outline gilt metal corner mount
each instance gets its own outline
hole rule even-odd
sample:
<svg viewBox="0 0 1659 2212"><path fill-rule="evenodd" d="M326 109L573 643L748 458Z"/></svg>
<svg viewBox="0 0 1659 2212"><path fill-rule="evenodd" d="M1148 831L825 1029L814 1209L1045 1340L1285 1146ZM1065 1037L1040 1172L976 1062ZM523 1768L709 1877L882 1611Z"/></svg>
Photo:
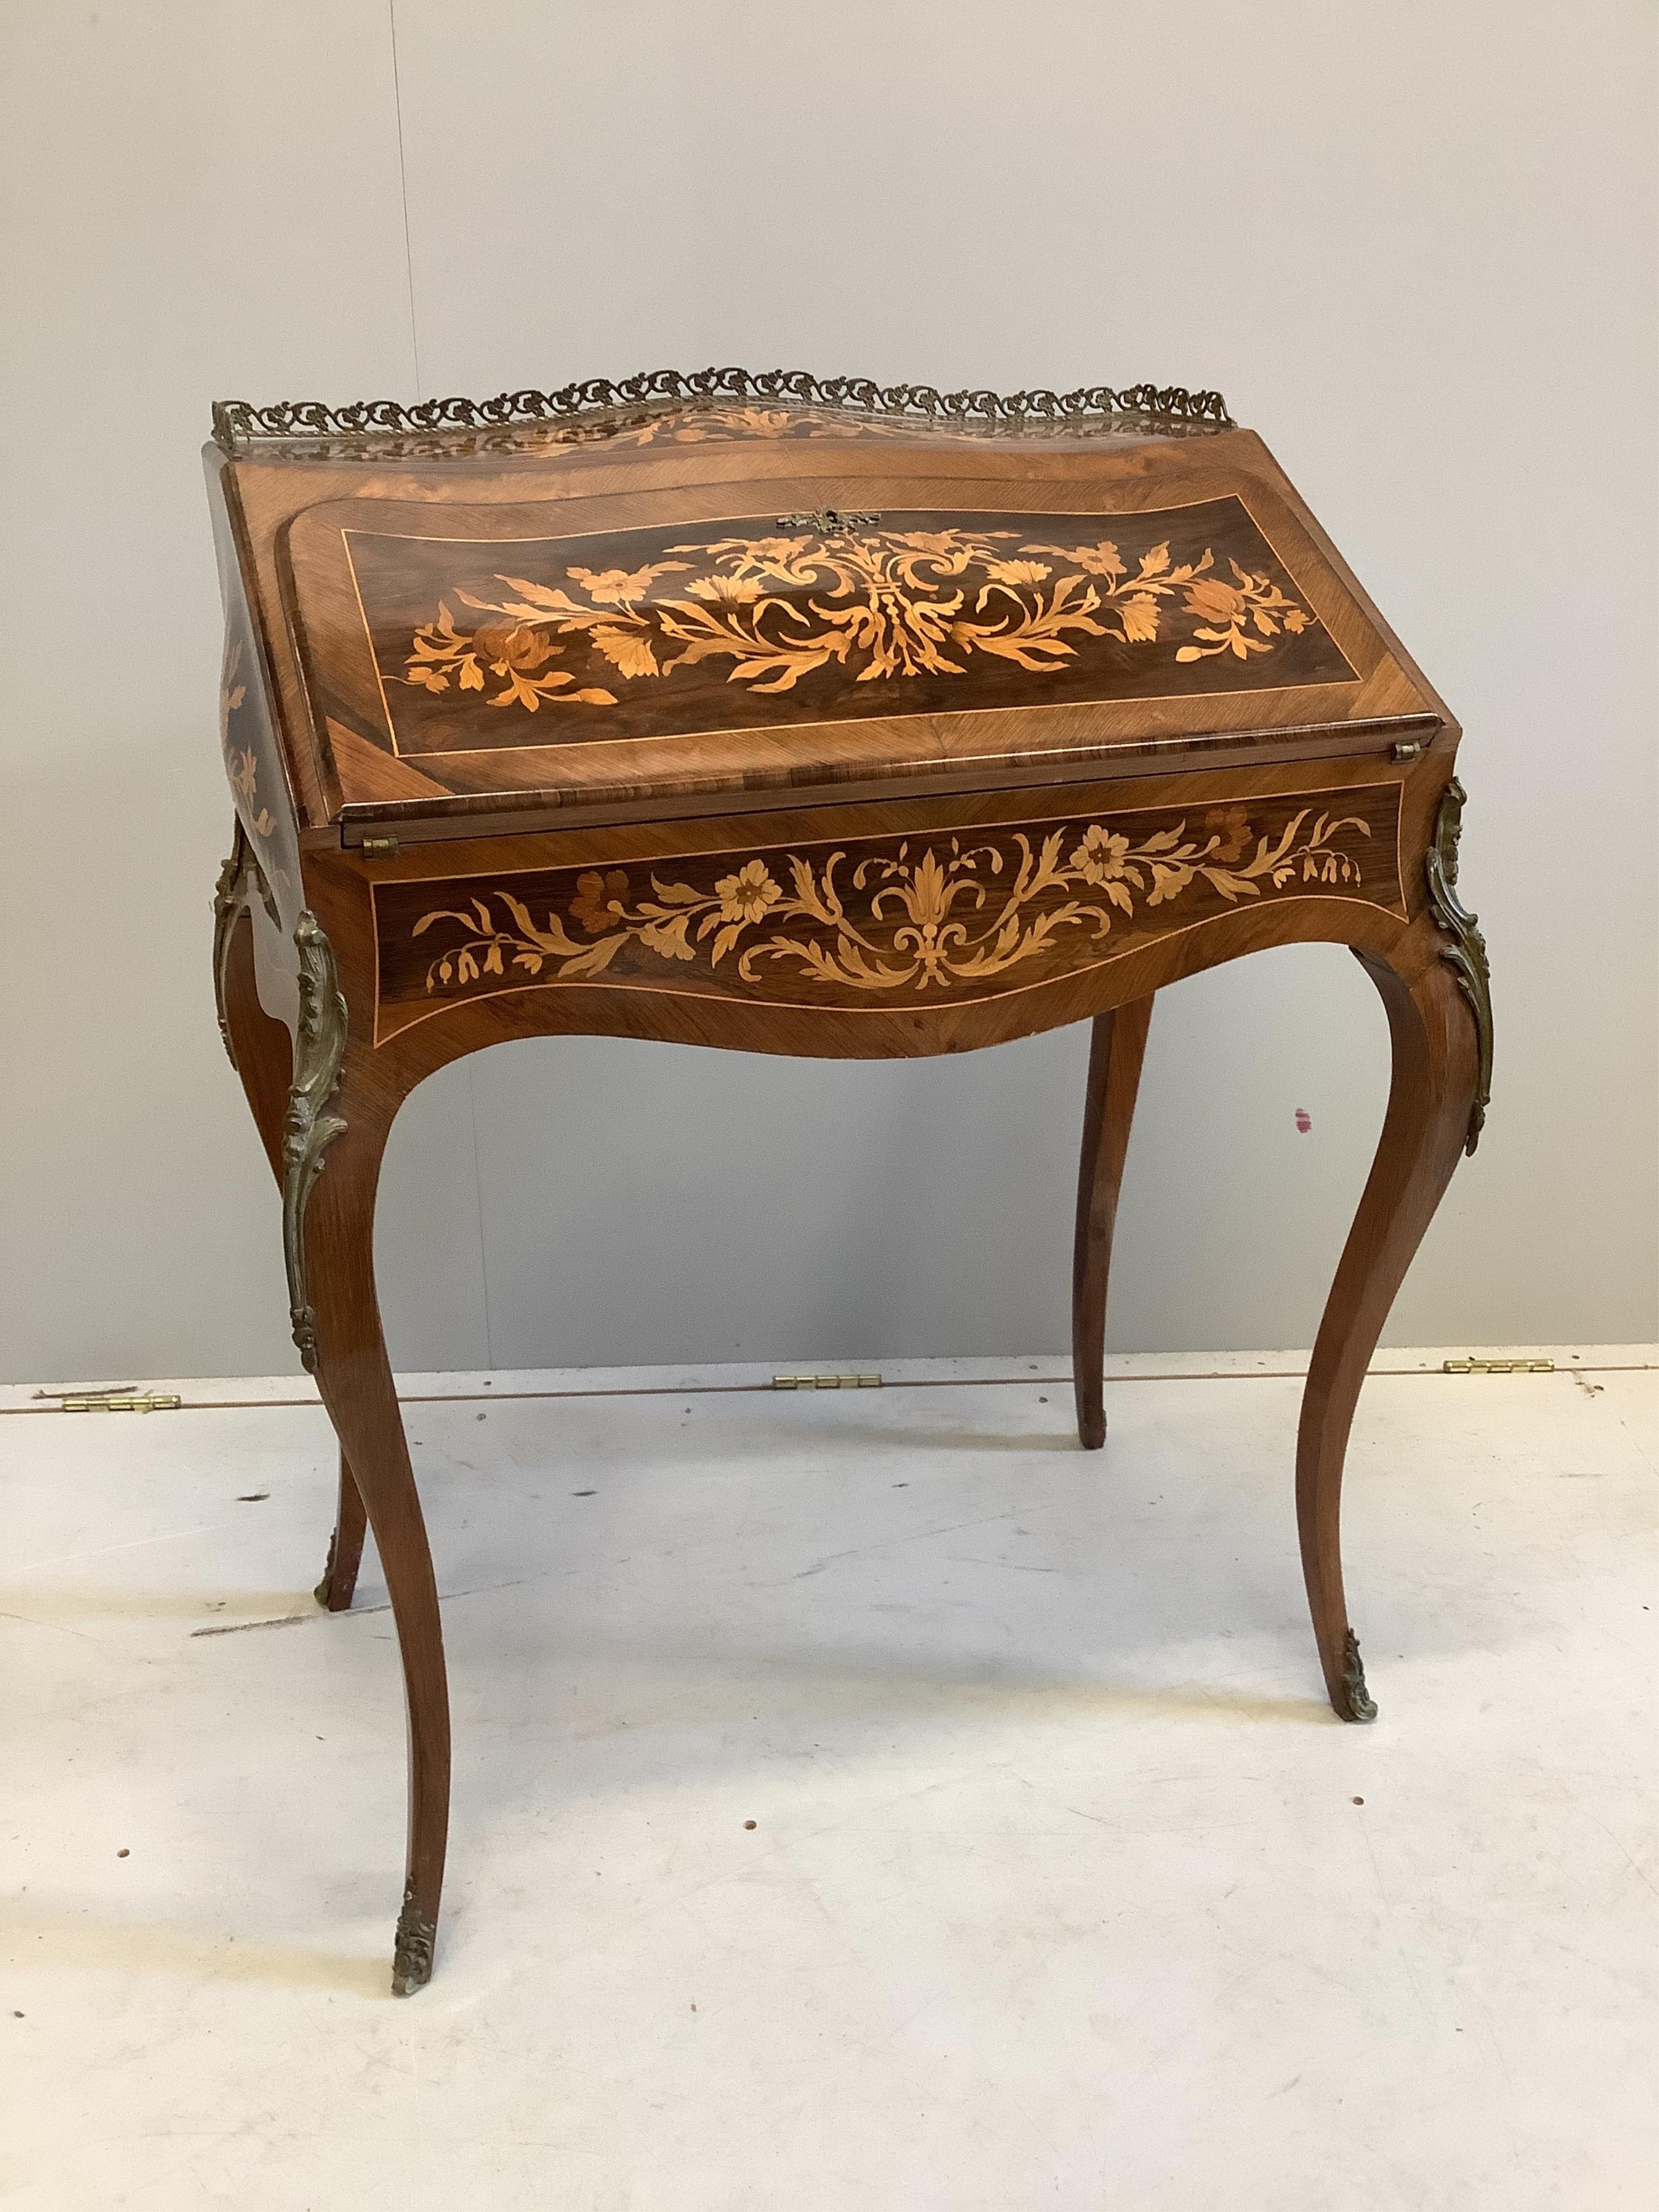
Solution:
<svg viewBox="0 0 1659 2212"><path fill-rule="evenodd" d="M392 1991L398 1997L411 1995L430 1980L436 1929L431 1917L422 1911L412 1889L406 1889L394 1940Z"/></svg>
<svg viewBox="0 0 1659 2212"><path fill-rule="evenodd" d="M331 941L308 909L300 915L293 937L298 956L299 1023L295 1042L293 1080L283 1137L284 1244L295 1344L307 1371L315 1373L317 1360L316 1320L308 1296L305 1237L306 1212L313 1188L322 1168L324 1150L348 1127L343 1115L327 1110L337 1086L347 1042L348 1017Z"/></svg>
<svg viewBox="0 0 1659 2212"><path fill-rule="evenodd" d="M234 1070L239 1066L229 1021L227 993L227 972L233 931L246 903L245 881L248 860L246 836L239 816L236 819L231 852L221 866L213 899L214 926L212 969L217 1018L222 1041Z"/></svg>
<svg viewBox="0 0 1659 2212"><path fill-rule="evenodd" d="M1344 1719L1358 1723L1369 1723L1376 1719L1377 1707L1369 1693L1358 1638L1351 1628L1346 1633L1341 1683L1342 1701L1339 1708Z"/></svg>
<svg viewBox="0 0 1659 2212"><path fill-rule="evenodd" d="M1442 951L1474 1013L1478 1039L1478 1073L1465 1149L1469 1155L1475 1150L1491 1097L1493 1047L1493 1026L1487 951L1474 914L1463 905L1458 895L1459 840L1467 793L1455 776L1447 786L1438 807L1433 839L1425 862L1430 906L1436 922L1449 941Z"/></svg>

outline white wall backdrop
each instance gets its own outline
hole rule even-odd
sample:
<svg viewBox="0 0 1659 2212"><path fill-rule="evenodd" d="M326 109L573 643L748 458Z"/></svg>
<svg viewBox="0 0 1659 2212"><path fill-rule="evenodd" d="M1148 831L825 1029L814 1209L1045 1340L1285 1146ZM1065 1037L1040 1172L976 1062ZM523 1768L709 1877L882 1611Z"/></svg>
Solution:
<svg viewBox="0 0 1659 2212"><path fill-rule="evenodd" d="M1150 20L1144 0L497 0L486 15L456 0L9 0L4 38L3 705L4 1375L14 1379L289 1369L276 1199L213 1023L208 901L230 817L214 743L218 609L197 457L213 397L421 398L719 362L1000 387L1141 380L1216 386L1269 442L1466 725L1464 884L1492 946L1498 1030L1496 1101L1479 1154L1462 1169L1393 1317L1394 1341L1636 1340L1656 1326L1653 63L1652 1L1188 1ZM412 1099L392 1142L378 1239L393 1361L422 1367L1062 1349L1085 1036L1073 1030L948 1064L843 1067L599 1041L517 1044L446 1072ZM1182 984L1160 1000L1124 1201L1110 1340L1148 1349L1307 1344L1380 1121L1388 1070L1382 1009L1346 953L1310 947L1263 956Z"/></svg>

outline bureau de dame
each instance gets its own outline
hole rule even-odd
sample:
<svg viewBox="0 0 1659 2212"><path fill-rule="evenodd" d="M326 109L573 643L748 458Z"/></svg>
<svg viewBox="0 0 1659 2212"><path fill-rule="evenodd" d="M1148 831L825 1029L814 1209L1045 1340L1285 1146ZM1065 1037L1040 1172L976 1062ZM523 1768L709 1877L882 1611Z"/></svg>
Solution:
<svg viewBox="0 0 1659 2212"><path fill-rule="evenodd" d="M393 1986L413 1990L431 1973L447 1833L449 1723L436 1584L375 1301L371 1226L380 1158L400 1101L446 1061L522 1034L600 1032L820 1058L957 1054L1073 1021L1092 1022L1073 1264L1074 1378L1081 1444L1104 1443L1101 1354L1113 1223L1154 994L1181 976L1268 946L1321 939L1352 946L1381 992L1394 1041L1394 1081L1379 1150L1332 1288L1306 1388L1296 1468L1303 1560L1327 1694L1344 1720L1375 1714L1343 1594L1338 1528L1342 1464L1357 1395L1390 1303L1460 1156L1476 1144L1490 1089L1492 1031L1485 945L1457 890L1457 726L1262 443L1213 393L1149 386L1003 397L725 369L426 405L222 404L206 458L228 620L220 727L236 827L216 896L214 962L222 1030L282 1193L291 1322L341 1440L340 1512L319 1601L349 1606L367 1524L373 1524L398 1627L410 1719L410 1826Z"/></svg>

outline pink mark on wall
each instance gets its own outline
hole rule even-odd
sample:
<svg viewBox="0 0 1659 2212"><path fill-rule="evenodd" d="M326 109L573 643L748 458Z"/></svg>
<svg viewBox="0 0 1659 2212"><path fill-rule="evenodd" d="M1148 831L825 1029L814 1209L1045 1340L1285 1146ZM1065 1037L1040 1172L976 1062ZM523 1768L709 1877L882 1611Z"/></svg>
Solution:
<svg viewBox="0 0 1659 2212"><path fill-rule="evenodd" d="M1309 1133L1312 1127L1311 1118L1306 1109L1298 1107L1295 1111L1294 1119L1296 1127L1299 1133Z"/></svg>

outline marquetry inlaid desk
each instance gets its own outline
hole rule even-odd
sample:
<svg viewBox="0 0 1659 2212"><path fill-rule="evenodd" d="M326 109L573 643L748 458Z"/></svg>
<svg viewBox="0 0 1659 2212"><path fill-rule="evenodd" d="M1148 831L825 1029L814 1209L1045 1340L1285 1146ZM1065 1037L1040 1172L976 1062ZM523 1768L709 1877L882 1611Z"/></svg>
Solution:
<svg viewBox="0 0 1659 2212"><path fill-rule="evenodd" d="M1346 1720L1373 1717L1340 1579L1338 1522L1342 1462L1359 1384L1391 1301L1461 1152L1474 1147L1488 1092L1492 1034L1484 946L1456 890L1458 729L1256 435L1232 423L1218 395L1146 388L1002 398L726 371L417 407L220 406L207 460L228 623L222 726L237 830L217 890L215 967L223 1034L281 1188L294 1334L341 1441L338 1520L319 1600L349 1605L368 1517L376 1536L399 1633L410 1717L410 1831L392 1985L406 1994L430 1975L447 1838L450 1735L437 1589L375 1300L371 1224L381 1156L397 1107L420 1079L458 1055L526 1033L599 1032L828 1059L959 1053L1087 1018L1093 1022L1073 1260L1074 1392L1083 1445L1101 1446L1103 1321L1112 1226L1154 993L1166 982L1262 947L1316 939L1351 945L1386 1002L1395 1073L1383 1133L1318 1334L1301 1419L1296 1492L1307 1587L1329 1700Z"/></svg>

